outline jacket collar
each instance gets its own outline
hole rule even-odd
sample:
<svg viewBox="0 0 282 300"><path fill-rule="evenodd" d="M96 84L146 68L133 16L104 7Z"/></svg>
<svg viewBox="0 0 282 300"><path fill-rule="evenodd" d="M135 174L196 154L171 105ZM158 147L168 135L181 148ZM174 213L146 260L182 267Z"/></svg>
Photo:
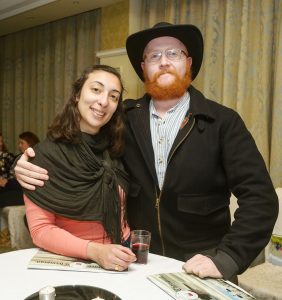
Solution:
<svg viewBox="0 0 282 300"><path fill-rule="evenodd" d="M128 125L131 129L133 133L136 137L136 141L143 156L146 164L157 186L158 186L158 182L154 162L154 152L151 140L150 124L149 107L150 96L146 94L142 98L137 101L135 100L125 100L126 112L126 117L128 121Z"/></svg>
<svg viewBox="0 0 282 300"><path fill-rule="evenodd" d="M149 103L151 98L147 93L143 97L137 100L126 100L124 104L125 104L126 115L128 120L128 125L131 129L136 138L139 148L142 153L145 162L157 186L158 186L157 176L156 174L154 162L154 152L153 147L151 141L150 122L149 109ZM191 85L188 90L190 94L190 106L189 111L196 119L197 126L201 132L205 129L205 125L203 120L213 121L215 118L215 116L210 109L207 101L203 94L196 89ZM187 123L183 128L178 134L174 143L172 147L172 151L182 138L185 137L191 125L190 121L188 125Z"/></svg>
<svg viewBox="0 0 282 300"><path fill-rule="evenodd" d="M202 93L192 86L191 85L188 89L188 90L190 94L190 112L192 112L195 117L205 118L206 119L211 120L215 120L216 118L214 114L210 109L208 102L204 95Z"/></svg>
<svg viewBox="0 0 282 300"><path fill-rule="evenodd" d="M190 94L190 107L189 111L192 112L195 117L199 116L200 117L210 120L215 120L216 118L213 112L211 111L206 98L201 92L191 85L188 89L188 91ZM137 108L143 108L145 112L146 111L148 112L149 108L149 104L151 97L147 94L144 95L144 96L137 101L136 100L128 101L127 100L126 106L126 110L129 111L132 109Z"/></svg>

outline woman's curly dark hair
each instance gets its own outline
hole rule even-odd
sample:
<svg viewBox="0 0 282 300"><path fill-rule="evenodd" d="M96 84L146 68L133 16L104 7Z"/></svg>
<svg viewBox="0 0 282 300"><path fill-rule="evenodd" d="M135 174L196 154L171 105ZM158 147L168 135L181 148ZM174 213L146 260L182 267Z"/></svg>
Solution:
<svg viewBox="0 0 282 300"><path fill-rule="evenodd" d="M124 89L120 74L115 68L105 65L94 65L84 70L80 78L79 78L73 83L71 96L64 106L61 112L58 113L51 124L48 128L47 136L56 141L63 141L73 143L79 143L81 139L80 123L81 117L76 99L80 97L81 91L85 82L88 78L90 74L96 71L104 71L113 74L119 79L121 86L121 93L117 108L109 122L102 127L100 131L105 133L108 137L110 143L109 147L109 151L112 157L118 157L122 154L123 148L123 134L124 128L123 113L122 96Z"/></svg>

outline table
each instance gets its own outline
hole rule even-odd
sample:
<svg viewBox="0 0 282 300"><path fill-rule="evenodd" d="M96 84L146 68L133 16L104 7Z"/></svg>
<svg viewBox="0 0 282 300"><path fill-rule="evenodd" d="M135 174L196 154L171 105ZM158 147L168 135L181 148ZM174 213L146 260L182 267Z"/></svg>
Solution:
<svg viewBox="0 0 282 300"><path fill-rule="evenodd" d="M154 284L147 279L146 276L152 274L166 272L180 272L184 263L177 260L149 253L148 265L131 264L127 273L117 273L113 274L105 273L76 272L68 271L42 270L37 270L27 269L27 265L29 261L38 249L33 247L32 249L19 250L0 254L0 298L7 300L21 300L36 292L47 285L55 286L68 285L87 285L94 286L109 290L117 295L124 300L142 300L146 299L163 300L172 300L172 298Z"/></svg>

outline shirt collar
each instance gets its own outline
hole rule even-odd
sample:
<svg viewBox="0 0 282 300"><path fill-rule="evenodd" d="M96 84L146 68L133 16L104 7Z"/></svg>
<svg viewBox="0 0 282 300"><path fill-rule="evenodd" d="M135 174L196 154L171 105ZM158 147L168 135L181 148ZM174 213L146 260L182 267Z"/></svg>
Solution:
<svg viewBox="0 0 282 300"><path fill-rule="evenodd" d="M166 113L171 112L173 112L177 110L182 110L185 106L186 108L188 102L188 107L189 107L190 99L190 95L188 91L186 91L180 99L176 104L176 105L169 109ZM149 105L150 115L153 115L158 116L157 112L154 105L154 99L152 98Z"/></svg>

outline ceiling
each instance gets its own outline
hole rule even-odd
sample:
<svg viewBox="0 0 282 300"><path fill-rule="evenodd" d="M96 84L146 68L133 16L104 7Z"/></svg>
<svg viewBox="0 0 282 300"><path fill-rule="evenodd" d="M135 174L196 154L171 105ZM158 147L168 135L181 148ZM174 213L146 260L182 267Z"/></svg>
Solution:
<svg viewBox="0 0 282 300"><path fill-rule="evenodd" d="M69 16L74 15L100 7L107 6L122 0L0 0L0 36L28 28L43 24Z"/></svg>

